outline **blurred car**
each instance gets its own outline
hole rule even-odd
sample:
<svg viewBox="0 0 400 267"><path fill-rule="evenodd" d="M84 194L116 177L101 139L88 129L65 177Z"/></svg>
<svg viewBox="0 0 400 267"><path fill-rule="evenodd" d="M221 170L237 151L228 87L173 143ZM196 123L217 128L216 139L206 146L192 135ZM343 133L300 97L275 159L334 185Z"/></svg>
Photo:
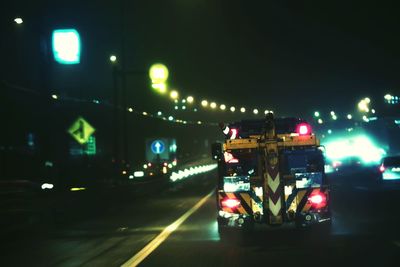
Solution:
<svg viewBox="0 0 400 267"><path fill-rule="evenodd" d="M379 167L379 172L380 170L382 180L396 180L400 179L400 156L389 156L383 158L380 166Z"/></svg>

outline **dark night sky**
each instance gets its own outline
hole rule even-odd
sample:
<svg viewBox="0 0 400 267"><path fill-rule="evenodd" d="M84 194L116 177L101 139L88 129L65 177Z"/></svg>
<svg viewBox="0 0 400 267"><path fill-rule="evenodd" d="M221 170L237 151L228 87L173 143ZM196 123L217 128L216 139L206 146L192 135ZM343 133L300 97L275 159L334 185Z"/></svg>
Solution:
<svg viewBox="0 0 400 267"><path fill-rule="evenodd" d="M305 114L317 109L328 111L332 109L344 112L353 111L357 101L366 96L375 97L378 103L386 92L395 93L399 89L400 26L397 6L379 0L374 3L363 1L300 1L177 0L127 1L124 9L125 17L126 51L125 60L129 69L146 70L152 62L159 61L168 65L171 73L170 84L184 94L215 100L219 103L269 108L285 115ZM30 48L38 29L66 26L76 27L80 30L84 47L83 62L78 68L66 70L57 66L52 70L53 80L58 90L65 94L83 97L87 94L99 98L110 98L111 78L108 57L113 52L120 53L120 16L119 1L70 1L66 2L50 1L16 1L1 10L2 30L8 33L2 48L13 51L14 38L18 37L11 20L16 14L26 17L25 31L32 31L32 36L24 47L25 55L18 63L13 62L14 51L4 56L2 78L27 86L35 86L26 76L34 73L32 64L40 57L31 55L36 49ZM155 95L149 93L147 77L136 75L128 79L130 90L129 101L134 105L150 106L161 101ZM29 21L36 22L35 27L29 25ZM25 62L26 56L33 60Z"/></svg>

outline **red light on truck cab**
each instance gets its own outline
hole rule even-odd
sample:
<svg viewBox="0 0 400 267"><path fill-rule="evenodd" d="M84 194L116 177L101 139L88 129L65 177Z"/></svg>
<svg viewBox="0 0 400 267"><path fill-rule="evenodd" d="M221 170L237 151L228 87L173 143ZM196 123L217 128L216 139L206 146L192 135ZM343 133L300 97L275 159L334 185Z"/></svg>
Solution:
<svg viewBox="0 0 400 267"><path fill-rule="evenodd" d="M236 139L238 134L238 130L233 128L231 130L231 134L230 139Z"/></svg>
<svg viewBox="0 0 400 267"><path fill-rule="evenodd" d="M223 207L232 208L236 208L240 205L240 201L238 199L234 198L224 198L221 202L221 203Z"/></svg>
<svg viewBox="0 0 400 267"><path fill-rule="evenodd" d="M326 196L324 193L318 192L320 193L312 194L308 199L308 201L314 206L312 207L318 208L322 208L326 206L327 205L327 201Z"/></svg>
<svg viewBox="0 0 400 267"><path fill-rule="evenodd" d="M296 133L300 135L301 136L306 135L310 135L312 132L311 126L309 124L305 123L301 123L297 125L296 129Z"/></svg>

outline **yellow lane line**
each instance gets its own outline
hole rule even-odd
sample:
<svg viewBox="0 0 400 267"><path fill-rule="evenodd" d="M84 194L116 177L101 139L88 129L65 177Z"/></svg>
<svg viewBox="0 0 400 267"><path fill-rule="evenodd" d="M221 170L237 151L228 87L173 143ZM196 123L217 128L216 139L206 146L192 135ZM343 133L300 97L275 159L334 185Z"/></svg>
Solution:
<svg viewBox="0 0 400 267"><path fill-rule="evenodd" d="M140 251L121 266L123 267L132 267L137 266L168 238L171 233L172 233L184 222L195 212L214 194L214 190L204 197L195 205L178 219L173 223L167 227L156 237Z"/></svg>

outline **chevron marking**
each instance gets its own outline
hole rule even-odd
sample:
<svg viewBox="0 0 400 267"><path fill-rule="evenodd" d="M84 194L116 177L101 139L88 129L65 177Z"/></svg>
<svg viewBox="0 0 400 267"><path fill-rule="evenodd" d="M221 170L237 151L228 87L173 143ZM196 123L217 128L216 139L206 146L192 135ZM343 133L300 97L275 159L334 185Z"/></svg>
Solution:
<svg viewBox="0 0 400 267"><path fill-rule="evenodd" d="M269 200L269 208L271 212L274 216L278 216L281 209L281 199L280 196L276 204L270 199Z"/></svg>

